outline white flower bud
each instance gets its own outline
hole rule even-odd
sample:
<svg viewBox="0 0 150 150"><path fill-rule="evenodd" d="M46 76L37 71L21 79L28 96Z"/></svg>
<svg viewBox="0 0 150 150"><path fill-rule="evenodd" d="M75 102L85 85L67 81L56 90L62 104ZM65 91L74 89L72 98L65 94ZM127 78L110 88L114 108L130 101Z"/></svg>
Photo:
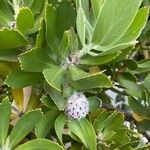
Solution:
<svg viewBox="0 0 150 150"><path fill-rule="evenodd" d="M68 98L68 100L65 111L68 117L72 118L73 119L78 119L78 120L85 117L88 114L89 110L89 104L87 99L83 93L79 92L76 92Z"/></svg>

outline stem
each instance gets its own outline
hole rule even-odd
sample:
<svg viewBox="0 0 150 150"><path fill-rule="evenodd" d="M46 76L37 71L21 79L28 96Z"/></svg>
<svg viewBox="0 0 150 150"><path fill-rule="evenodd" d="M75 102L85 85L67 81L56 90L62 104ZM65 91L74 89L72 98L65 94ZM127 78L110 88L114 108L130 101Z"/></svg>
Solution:
<svg viewBox="0 0 150 150"><path fill-rule="evenodd" d="M84 56L90 52L90 49L91 51L93 47L92 44L87 45L83 46L83 47L78 53L78 57L80 58Z"/></svg>

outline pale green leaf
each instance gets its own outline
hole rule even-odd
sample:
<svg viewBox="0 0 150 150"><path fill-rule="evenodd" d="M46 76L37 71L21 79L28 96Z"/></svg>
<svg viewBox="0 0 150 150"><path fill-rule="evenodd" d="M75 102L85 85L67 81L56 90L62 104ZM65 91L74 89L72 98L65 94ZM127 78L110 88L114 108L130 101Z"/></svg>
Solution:
<svg viewBox="0 0 150 150"><path fill-rule="evenodd" d="M92 41L93 43L97 43L104 46L105 45L109 45L115 41L123 35L126 31L130 25L133 21L137 13L138 9L142 2L142 0L124 0L126 1L118 0L110 0L105 2L103 7L100 13L99 14L95 27ZM129 7L126 7L127 6ZM114 11L115 10L117 11Z"/></svg>

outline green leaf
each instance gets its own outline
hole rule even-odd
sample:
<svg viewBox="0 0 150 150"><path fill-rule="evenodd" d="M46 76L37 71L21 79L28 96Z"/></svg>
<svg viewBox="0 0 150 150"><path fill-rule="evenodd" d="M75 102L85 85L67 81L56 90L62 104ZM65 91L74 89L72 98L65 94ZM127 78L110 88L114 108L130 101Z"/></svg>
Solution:
<svg viewBox="0 0 150 150"><path fill-rule="evenodd" d="M148 131L150 131L150 125L149 127L150 121L150 120L145 120L143 121L138 123L137 127L138 129L139 130L143 132Z"/></svg>
<svg viewBox="0 0 150 150"><path fill-rule="evenodd" d="M114 53L105 55L93 56L87 56L81 60L80 64L89 65L102 65L107 63L111 61L117 57L120 53L118 52Z"/></svg>
<svg viewBox="0 0 150 150"><path fill-rule="evenodd" d="M49 111L44 114L44 116L42 116L41 120L39 122L36 126L35 131L35 135L36 133L37 138L45 138L46 136L50 131L53 127L54 125L55 120L58 115L58 113L59 112L55 111L51 110L53 111Z"/></svg>
<svg viewBox="0 0 150 150"><path fill-rule="evenodd" d="M20 119L12 130L9 136L10 143L10 147L13 148L24 138L27 134L33 130L35 126L38 122L41 119L42 115L40 110L34 110L36 111L31 111L27 113Z"/></svg>
<svg viewBox="0 0 150 150"><path fill-rule="evenodd" d="M3 74L1 75L7 76L11 70L12 70L17 67L18 64L10 62L1 62L0 65L0 74Z"/></svg>
<svg viewBox="0 0 150 150"><path fill-rule="evenodd" d="M45 69L53 65L54 63L50 57L46 54L44 49L40 48L33 48L35 49L31 49L31 50L24 53L19 56L19 60L22 68L24 71L33 72L41 72ZM31 65L32 63L32 67Z"/></svg>
<svg viewBox="0 0 150 150"><path fill-rule="evenodd" d="M58 110L58 108L52 99L48 96L45 96L40 99L43 104L47 107L52 110Z"/></svg>
<svg viewBox="0 0 150 150"><path fill-rule="evenodd" d="M17 62L18 60L18 55L22 52L17 49L6 49L4 50L0 49L0 60L4 61Z"/></svg>
<svg viewBox="0 0 150 150"><path fill-rule="evenodd" d="M47 5L46 12L46 37L48 45L54 53L57 53L58 51L58 47L62 38L64 31L65 31L71 28L70 27L75 25L75 10L73 6L72 6L70 1L62 1L57 4L60 6L56 7L55 5L51 4L52 5Z"/></svg>
<svg viewBox="0 0 150 150"><path fill-rule="evenodd" d="M150 109L149 109L143 105L137 100L132 97L129 97L128 101L129 105L129 106L134 112L143 117L146 119L150 120Z"/></svg>
<svg viewBox="0 0 150 150"><path fill-rule="evenodd" d="M96 20L98 16L101 11L101 10L103 7L106 1L107 0L93 0L91 1L92 3L92 8L95 19Z"/></svg>
<svg viewBox="0 0 150 150"><path fill-rule="evenodd" d="M41 48L43 47L46 41L45 32L46 34L46 28L45 30L46 26L45 28L46 24L45 26L45 21L44 18L41 22L41 26L40 27L39 32L36 38L36 47Z"/></svg>
<svg viewBox="0 0 150 150"><path fill-rule="evenodd" d="M101 100L97 97L95 96L91 96L93 97L88 97L89 105L89 111L92 112L93 112L99 108L100 108L101 104L102 104Z"/></svg>
<svg viewBox="0 0 150 150"><path fill-rule="evenodd" d="M64 110L65 106L66 106L66 99L64 99L62 93L55 89L50 86L49 85L49 84L45 82L44 84L44 88L46 91L50 96L56 105L59 109L60 110Z"/></svg>
<svg viewBox="0 0 150 150"><path fill-rule="evenodd" d="M45 1L48 1L46 0L42 0L44 1L38 0L34 0L30 8L34 15L39 15L41 12L43 6L44 8L44 5Z"/></svg>
<svg viewBox="0 0 150 150"><path fill-rule="evenodd" d="M123 126L124 118L123 114L118 112L115 112L111 114L104 122L105 127L104 128L103 132L104 136L105 139L109 140L111 138L110 133L114 131L117 131L122 124Z"/></svg>
<svg viewBox="0 0 150 150"><path fill-rule="evenodd" d="M69 75L68 79L71 85L73 85L76 89L81 90L85 90L95 88L107 87L107 88L112 86L112 85L111 81L107 78L108 77L100 72L95 73L93 74L85 72L84 71L79 69L75 67L71 67L73 68L70 68L69 73L70 77Z"/></svg>
<svg viewBox="0 0 150 150"><path fill-rule="evenodd" d="M6 141L8 131L10 118L11 110L11 105L8 98L5 98L1 104L0 102L0 148L1 146L3 147Z"/></svg>
<svg viewBox="0 0 150 150"><path fill-rule="evenodd" d="M39 83L39 82L42 78L41 74L35 73L25 72L21 70L15 69L11 71L8 75L5 81L5 85L6 84L11 87L14 88L18 88L16 89L21 88L31 85L35 85L33 84Z"/></svg>
<svg viewBox="0 0 150 150"><path fill-rule="evenodd" d="M10 22L14 21L13 13L11 12L11 8L9 2L5 0L0 0L0 25L5 26L7 26L7 28L10 24Z"/></svg>
<svg viewBox="0 0 150 150"><path fill-rule="evenodd" d="M96 23L93 38L93 43L97 43L99 45L96 45L92 48L99 51L103 51L105 53L113 53L115 52L129 47L136 43L136 40L142 31L146 23L146 21L148 17L148 8L143 8L138 11L138 7L139 7L142 0L138 1L139 0L133 0L135 1L129 0L123 2L120 0L112 0L108 1L102 2L104 5L101 10L99 14L98 19ZM124 7L128 5L129 4L128 10ZM118 11L116 11L115 12L113 7L119 7L115 9ZM125 9L123 10L121 12L121 9ZM127 4L124 3L129 3ZM124 12L127 11L126 13Z"/></svg>
<svg viewBox="0 0 150 150"><path fill-rule="evenodd" d="M138 12L132 23L126 31L118 41L115 42L118 43L126 43L134 40L139 37L139 36L141 33L143 29L146 24L147 21L146 21L148 17L149 12L149 8L147 7L143 8L141 8Z"/></svg>
<svg viewBox="0 0 150 150"><path fill-rule="evenodd" d="M18 16L17 14L16 24L17 28L21 33L25 34L29 33L27 32L34 27L34 17L30 9L26 7L27 8L21 8L19 11Z"/></svg>
<svg viewBox="0 0 150 150"><path fill-rule="evenodd" d="M63 144L62 139L63 131L66 120L66 115L65 117L64 113L61 113L57 118L55 121L54 128L55 126L55 131L58 138L61 143L62 144Z"/></svg>
<svg viewBox="0 0 150 150"><path fill-rule="evenodd" d="M4 50L7 49L11 49L20 48L26 46L28 43L26 40L18 31L14 30L10 30L6 28L2 28L4 29L0 30L0 42L1 40L0 45L0 49Z"/></svg>
<svg viewBox="0 0 150 150"><path fill-rule="evenodd" d="M138 63L138 70L137 68L136 73L140 73L149 72L150 70L150 60L148 59L149 60L145 60Z"/></svg>
<svg viewBox="0 0 150 150"><path fill-rule="evenodd" d="M63 58L65 60L66 60L68 53L69 55L69 50L70 42L69 35L70 33L69 32L71 31L67 30L69 31L65 31L62 38L59 49L60 55L61 60Z"/></svg>
<svg viewBox="0 0 150 150"><path fill-rule="evenodd" d="M127 66L129 70L136 70L138 67L138 65L135 60L131 59L125 59L124 62L125 66Z"/></svg>
<svg viewBox="0 0 150 150"><path fill-rule="evenodd" d="M97 132L103 134L101 135L103 139L108 140L110 140L114 135L122 124L123 124L124 118L123 114L116 112L114 112L110 113L105 110L103 110L97 117L95 120L94 125L95 129Z"/></svg>
<svg viewBox="0 0 150 150"><path fill-rule="evenodd" d="M43 150L64 150L63 147L62 147L56 143L46 139L38 138L39 139L35 139L30 141L26 143L21 145L14 150L40 150L38 149Z"/></svg>
<svg viewBox="0 0 150 150"><path fill-rule="evenodd" d="M100 13L99 14L95 25L93 37L92 41L93 43L97 43L101 45L109 45L111 44L120 38L126 31L132 22L135 17L137 13L138 9L142 2L142 0L128 0L124 1L120 0L110 0L105 2ZM116 10L118 11L113 11ZM129 7L126 7L127 6Z"/></svg>
<svg viewBox="0 0 150 150"><path fill-rule="evenodd" d="M56 66L52 66L48 68L43 71L44 76L49 85L59 91L61 91L61 86L64 74L64 69L60 67Z"/></svg>
<svg viewBox="0 0 150 150"><path fill-rule="evenodd" d="M145 78L144 82L144 86L149 90L150 90L150 75L149 75Z"/></svg>
<svg viewBox="0 0 150 150"><path fill-rule="evenodd" d="M96 143L97 145L96 139L96 135L94 129L92 125L88 120L84 118L84 119L82 118L81 120L77 121L78 120L68 121L68 126L71 132L73 132L82 142L85 146L87 148L92 150L96 150Z"/></svg>
<svg viewBox="0 0 150 150"><path fill-rule="evenodd" d="M132 75L125 73L123 73L119 75L118 78L119 83L126 88L126 92L133 96L137 97L142 98L142 87L141 89L140 85L137 85L135 80L134 80L133 76L130 76Z"/></svg>

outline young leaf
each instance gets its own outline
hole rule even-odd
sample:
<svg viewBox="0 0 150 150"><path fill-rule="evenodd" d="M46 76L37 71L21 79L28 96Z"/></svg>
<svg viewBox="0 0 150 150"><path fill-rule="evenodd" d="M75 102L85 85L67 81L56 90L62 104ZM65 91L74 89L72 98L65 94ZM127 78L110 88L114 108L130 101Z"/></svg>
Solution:
<svg viewBox="0 0 150 150"><path fill-rule="evenodd" d="M64 69L57 66L52 66L48 68L43 71L44 76L46 80L49 84L49 85L59 91L61 91L61 86L64 74Z"/></svg>
<svg viewBox="0 0 150 150"><path fill-rule="evenodd" d="M64 113L61 113L57 118L55 121L55 124L54 125L56 134L60 142L63 144L62 140L62 136L65 123L66 119L66 115L65 117Z"/></svg>
<svg viewBox="0 0 150 150"><path fill-rule="evenodd" d="M68 121L68 123L67 123L70 130L72 132L82 141L86 148L93 150L96 150L96 135L94 129L92 125L87 119L83 118L79 121L76 120Z"/></svg>
<svg viewBox="0 0 150 150"><path fill-rule="evenodd" d="M40 110L34 110L36 111L32 111L27 113L20 119L12 130L9 136L10 143L10 147L13 148L24 138L27 134L33 130L35 126L38 122L41 119L42 115Z"/></svg>
<svg viewBox="0 0 150 150"><path fill-rule="evenodd" d="M63 147L62 147L56 143L46 139L38 138L39 139L35 139L30 141L26 143L21 145L14 150L33 150L37 149L38 150L38 149L43 150L64 150Z"/></svg>
<svg viewBox="0 0 150 150"><path fill-rule="evenodd" d="M0 49L4 50L7 49L11 49L20 48L26 46L28 43L26 39L18 32L15 30L10 30L6 28L2 28L4 29L0 30Z"/></svg>
<svg viewBox="0 0 150 150"><path fill-rule="evenodd" d="M27 8L21 8L18 15L17 16L16 22L17 28L21 33L26 34L27 34L30 29L34 27L34 17L30 9L26 7Z"/></svg>
<svg viewBox="0 0 150 150"><path fill-rule="evenodd" d="M20 88L27 87L25 86L33 85L37 83L40 83L38 82L42 79L40 74L36 73L25 72L21 70L15 69L11 71L8 75L6 81L5 79L5 84L6 84L11 87L19 89Z"/></svg>
<svg viewBox="0 0 150 150"><path fill-rule="evenodd" d="M33 48L35 49L31 49L31 50L24 53L19 56L19 60L22 68L24 71L33 72L41 72L45 69L53 65L54 63L50 57L46 54L44 49L40 48ZM32 67L31 65L32 63Z"/></svg>
<svg viewBox="0 0 150 150"><path fill-rule="evenodd" d="M8 98L5 98L1 104L0 102L0 146L4 146L4 145L6 141L8 131L10 118L11 110L11 105Z"/></svg>
<svg viewBox="0 0 150 150"><path fill-rule="evenodd" d="M42 116L42 118L36 126L35 131L35 135L36 133L37 138L42 138L47 137L45 136L49 133L53 126L56 118L58 116L58 112L56 111L52 111L54 110L50 111L49 111L44 114L44 116Z"/></svg>

